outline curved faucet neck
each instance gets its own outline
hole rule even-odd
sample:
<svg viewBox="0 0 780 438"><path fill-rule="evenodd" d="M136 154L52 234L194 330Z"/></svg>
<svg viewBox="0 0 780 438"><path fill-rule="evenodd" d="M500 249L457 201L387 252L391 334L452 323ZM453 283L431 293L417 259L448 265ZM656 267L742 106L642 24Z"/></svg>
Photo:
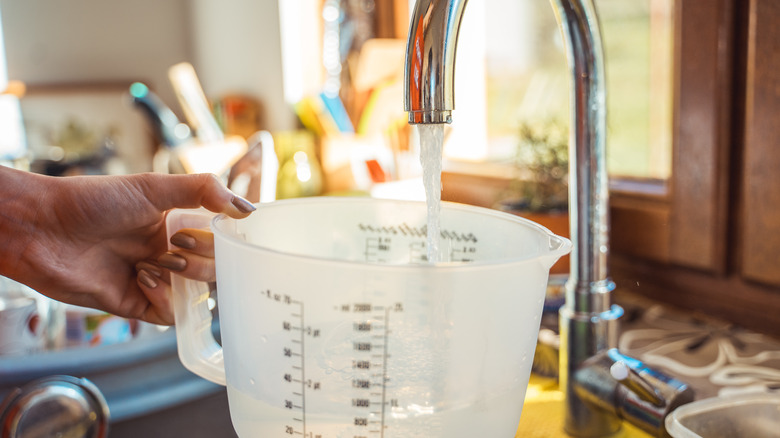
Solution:
<svg viewBox="0 0 780 438"><path fill-rule="evenodd" d="M451 123L452 119L451 112L454 108L454 82L455 60L459 29L467 0L418 0L412 13L406 56L404 106L409 115L409 124L418 124Z"/></svg>

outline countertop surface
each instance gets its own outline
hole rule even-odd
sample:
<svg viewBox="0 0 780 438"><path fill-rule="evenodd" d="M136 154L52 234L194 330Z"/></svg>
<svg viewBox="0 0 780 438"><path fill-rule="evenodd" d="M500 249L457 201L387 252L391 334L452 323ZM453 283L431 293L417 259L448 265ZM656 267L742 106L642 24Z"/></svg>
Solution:
<svg viewBox="0 0 780 438"><path fill-rule="evenodd" d="M527 390L521 418L515 438L570 438L563 430L564 395L558 388L557 379L532 375ZM611 438L651 438L648 434L628 424L624 424L620 432Z"/></svg>
<svg viewBox="0 0 780 438"><path fill-rule="evenodd" d="M696 400L718 396L727 397L733 395L756 392L780 394L780 340L695 312L686 312L631 293L618 290L615 294L615 302L624 308L625 314L620 320L619 348L622 353L633 357L658 370L688 384L694 391ZM558 388L558 379L534 373L531 377L516 438L569 437L563 431L563 394ZM557 330L557 313L547 310L541 328L549 336ZM535 358L535 369L548 372L558 358L550 356L550 349L541 351L549 357ZM626 423L617 437L650 437L644 432ZM546 335L540 333L540 340Z"/></svg>
<svg viewBox="0 0 780 438"><path fill-rule="evenodd" d="M696 393L696 399L752 392L764 392L780 394L780 340L693 312L685 312L628 293L621 293L616 295L616 302L624 308L625 314L621 321L621 332L618 346L621 352L638 359L690 385Z"/></svg>

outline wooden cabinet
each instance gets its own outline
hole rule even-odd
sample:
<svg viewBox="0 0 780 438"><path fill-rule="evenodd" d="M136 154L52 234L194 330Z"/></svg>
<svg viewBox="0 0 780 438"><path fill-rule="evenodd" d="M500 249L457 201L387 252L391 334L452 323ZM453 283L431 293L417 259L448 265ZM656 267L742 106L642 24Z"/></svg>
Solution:
<svg viewBox="0 0 780 438"><path fill-rule="evenodd" d="M780 3L774 0L717 0L713 1L677 0L675 20L675 107L673 171L670 181L645 185L645 191L621 190L621 184L615 183L612 199L612 274L618 285L705 314L727 318L737 324L780 336L780 115Z"/></svg>
<svg viewBox="0 0 780 438"><path fill-rule="evenodd" d="M780 25L780 3L775 0L752 0L747 25L747 36L744 146L744 161L741 192L743 200L739 225L741 249L739 256L741 274L747 279L780 287Z"/></svg>

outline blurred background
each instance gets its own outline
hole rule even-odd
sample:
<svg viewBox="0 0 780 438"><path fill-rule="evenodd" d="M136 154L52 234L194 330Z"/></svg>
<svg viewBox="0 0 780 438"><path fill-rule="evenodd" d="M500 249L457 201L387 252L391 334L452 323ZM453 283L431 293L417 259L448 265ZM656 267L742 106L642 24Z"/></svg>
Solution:
<svg viewBox="0 0 780 438"><path fill-rule="evenodd" d="M0 0L0 165L52 175L213 172L254 202L303 196L350 195L423 199L417 132L406 124L401 87L410 2L406 0L137 0L128 3L92 0ZM780 198L780 152L776 151L778 98L777 23L780 11L773 0L693 2L681 0L596 0L605 50L608 97L608 168L610 175L610 270L620 289L685 309L697 334L709 339L731 339L741 326L778 336L780 305ZM548 2L535 0L470 1L461 30L456 73L456 109L444 143L443 199L500 209L532 218L560 234L568 233L567 203L569 112L569 74L555 17ZM17 318L26 334L0 357L0 394L43 375L58 374L87 375L99 385L109 403L114 435L214 436L230 430L223 391L188 374L178 363L171 331L47 301L11 281L2 287L8 297L36 297L35 306L22 298ZM700 324L706 315L729 321L711 332ZM205 419L185 415L191 403L214 414ZM559 287L569 269L565 259L554 270Z"/></svg>
<svg viewBox="0 0 780 438"><path fill-rule="evenodd" d="M184 61L191 64L222 132L247 138L261 129L283 138L303 129L312 136L294 135L293 143L312 142L312 152L324 169L323 191L371 188L366 178L404 179L415 175L416 156L406 157L413 134L403 122L400 88L409 7L408 2L363 0L229 1L216 6L209 1L175 0L163 2L143 0L129 4L112 4L90 0L78 0L65 3L49 0L16 1L0 1L3 32L2 83L12 82L3 99L3 160L27 159L35 170L42 170L34 162L46 159L48 168L68 167L78 154L81 160L105 147L105 173L151 171L154 153L164 143L142 110L125 98L132 83L143 82L183 123L189 123L169 78L169 68ZM516 159L521 126L530 125L541 131L568 125L568 82L560 38L550 6L544 2L499 0L469 5L459 51L456 116L444 150L448 160L457 163L508 163ZM607 52L610 106L622 109L610 112L610 172L618 175L663 178L670 174L672 0L634 1L599 0L598 4ZM374 159L373 174L345 168L345 163ZM504 172L516 172L510 165Z"/></svg>

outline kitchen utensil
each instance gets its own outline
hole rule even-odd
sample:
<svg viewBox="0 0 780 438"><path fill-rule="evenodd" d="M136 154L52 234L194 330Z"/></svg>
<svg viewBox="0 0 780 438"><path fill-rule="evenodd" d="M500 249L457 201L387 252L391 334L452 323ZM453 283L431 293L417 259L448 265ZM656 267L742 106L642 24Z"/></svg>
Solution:
<svg viewBox="0 0 780 438"><path fill-rule="evenodd" d="M667 416L665 422L668 433L675 438L715 438L738 437L764 438L777 437L780 429L780 394L757 393L723 397L714 397L700 400L681 406Z"/></svg>
<svg viewBox="0 0 780 438"><path fill-rule="evenodd" d="M0 405L0 435L4 438L38 438L61 437L107 438L109 419L109 410L105 399L100 391L91 381L63 375L58 375L35 380L11 392Z"/></svg>
<svg viewBox="0 0 780 438"><path fill-rule="evenodd" d="M163 145L167 147L173 148L192 141L191 130L186 124L182 123L171 109L153 92L144 84L139 82L134 82L129 89L129 94L134 104L143 111Z"/></svg>
<svg viewBox="0 0 780 438"><path fill-rule="evenodd" d="M240 437L301 437L511 437L517 428L532 361L550 266L571 248L570 242L527 220L498 211L449 203L442 204L440 264L426 263L426 203L362 198L303 198L258 205L258 210L242 221L219 216L210 221L215 237L218 303L222 348L213 339L205 284L173 276L172 283L180 358L187 368L205 378L227 386L232 422ZM198 211L178 210L167 216L169 236L182 228L207 226L210 216Z"/></svg>
<svg viewBox="0 0 780 438"><path fill-rule="evenodd" d="M218 143L224 140L224 135L212 113L209 104L193 66L189 63L183 62L170 67L168 72L170 81L189 125L202 143Z"/></svg>

